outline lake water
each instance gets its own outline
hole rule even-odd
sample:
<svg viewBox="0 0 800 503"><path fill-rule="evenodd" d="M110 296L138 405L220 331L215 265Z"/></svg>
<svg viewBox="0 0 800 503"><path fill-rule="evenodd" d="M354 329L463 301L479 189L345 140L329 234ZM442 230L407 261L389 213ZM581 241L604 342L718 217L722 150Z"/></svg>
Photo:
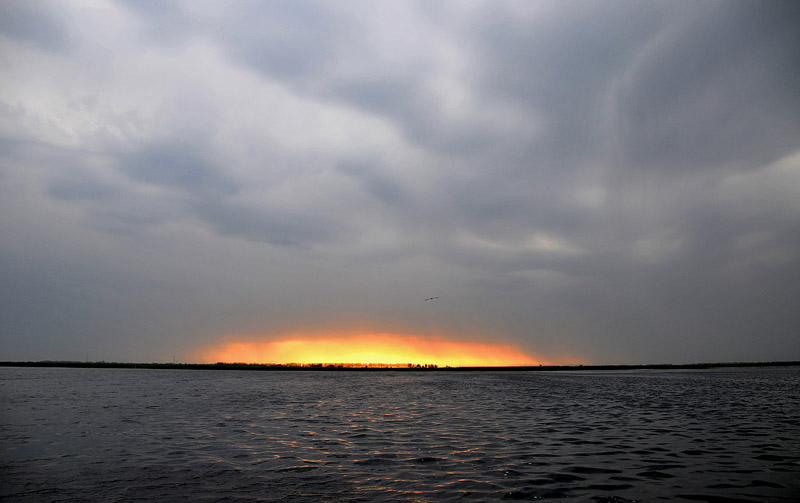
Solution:
<svg viewBox="0 0 800 503"><path fill-rule="evenodd" d="M276 372L116 369L0 368L0 499L11 501L457 501L514 500L604 502L648 501L755 502L800 501L800 372L798 368L606 372Z"/></svg>

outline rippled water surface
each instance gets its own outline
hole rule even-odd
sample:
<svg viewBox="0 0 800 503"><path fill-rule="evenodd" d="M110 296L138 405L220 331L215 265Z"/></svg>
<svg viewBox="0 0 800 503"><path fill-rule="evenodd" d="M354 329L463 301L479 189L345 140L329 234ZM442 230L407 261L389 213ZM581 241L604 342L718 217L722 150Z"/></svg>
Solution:
<svg viewBox="0 0 800 503"><path fill-rule="evenodd" d="M0 498L10 501L416 501L550 500L600 502L651 501L799 501L800 492L800 369L742 369L701 371L573 372L274 372L112 369L0 368Z"/></svg>

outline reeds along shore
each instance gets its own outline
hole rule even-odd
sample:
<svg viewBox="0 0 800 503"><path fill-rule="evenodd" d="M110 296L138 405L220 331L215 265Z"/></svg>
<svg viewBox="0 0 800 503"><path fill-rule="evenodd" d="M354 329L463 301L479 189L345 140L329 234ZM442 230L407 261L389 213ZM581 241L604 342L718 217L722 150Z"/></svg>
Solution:
<svg viewBox="0 0 800 503"><path fill-rule="evenodd" d="M413 371L437 372L470 371L616 371L633 370L691 370L748 367L793 367L800 366L800 361L703 363L681 364L602 365L556 365L522 366L461 367L409 364L279 364L235 363L220 362L213 364L187 363L152 363L53 361L0 361L0 366L11 367L39 367L161 369L233 370L266 371L398 371L406 372Z"/></svg>

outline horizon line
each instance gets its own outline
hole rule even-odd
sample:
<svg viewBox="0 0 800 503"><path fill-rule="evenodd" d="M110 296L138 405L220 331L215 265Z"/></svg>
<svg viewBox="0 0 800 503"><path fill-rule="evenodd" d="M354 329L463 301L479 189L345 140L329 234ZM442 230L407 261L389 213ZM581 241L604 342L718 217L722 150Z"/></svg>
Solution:
<svg viewBox="0 0 800 503"><path fill-rule="evenodd" d="M440 366L436 364L413 364L409 363L397 364L375 363L294 363L279 364L275 363L219 362L214 363L140 362L81 361L73 360L22 360L20 361L0 361L0 367L17 367L112 368L213 369L226 370L407 370L443 371L448 370L572 370L641 370L651 369L658 370L705 369L720 368L800 366L800 360L780 361L738 361L716 362L674 363L610 364L555 364L488 366Z"/></svg>

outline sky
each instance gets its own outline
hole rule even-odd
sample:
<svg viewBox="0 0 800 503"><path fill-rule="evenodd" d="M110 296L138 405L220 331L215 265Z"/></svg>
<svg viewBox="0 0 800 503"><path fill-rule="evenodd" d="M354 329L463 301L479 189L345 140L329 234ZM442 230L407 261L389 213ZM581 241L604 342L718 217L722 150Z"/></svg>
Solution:
<svg viewBox="0 0 800 503"><path fill-rule="evenodd" d="M202 351L245 343L263 346L282 340L369 339L370 334L477 346L498 344L541 362L634 363L800 360L800 3L793 1L355 1L5 1L0 9L0 360L194 361Z"/></svg>

